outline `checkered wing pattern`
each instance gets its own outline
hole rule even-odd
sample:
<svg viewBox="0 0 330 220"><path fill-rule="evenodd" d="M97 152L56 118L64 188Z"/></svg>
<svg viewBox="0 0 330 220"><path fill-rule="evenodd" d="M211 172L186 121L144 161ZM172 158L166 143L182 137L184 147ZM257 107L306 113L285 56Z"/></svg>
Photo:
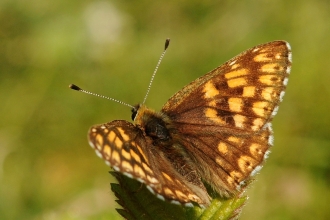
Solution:
<svg viewBox="0 0 330 220"><path fill-rule="evenodd" d="M120 120L92 127L89 132L90 143L97 153L106 163L117 171L146 184L147 188L162 199L171 201L175 203L188 204L195 202L201 205L209 205L210 197L204 184L210 185L220 196L229 197L241 192L253 175L259 171L273 144L271 122L277 111L286 89L292 61L289 43L282 41L275 41L254 47L244 52L186 86L169 99L160 112L156 112L141 104L133 109L134 124Z"/></svg>

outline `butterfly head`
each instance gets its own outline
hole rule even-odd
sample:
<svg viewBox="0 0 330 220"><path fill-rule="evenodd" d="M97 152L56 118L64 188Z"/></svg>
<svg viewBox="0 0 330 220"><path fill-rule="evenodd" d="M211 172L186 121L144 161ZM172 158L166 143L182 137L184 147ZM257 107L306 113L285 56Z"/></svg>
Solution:
<svg viewBox="0 0 330 220"><path fill-rule="evenodd" d="M141 105L142 104L138 104L134 106L133 107L131 110L132 113L131 118L134 122L135 120L135 119L139 110L139 109Z"/></svg>

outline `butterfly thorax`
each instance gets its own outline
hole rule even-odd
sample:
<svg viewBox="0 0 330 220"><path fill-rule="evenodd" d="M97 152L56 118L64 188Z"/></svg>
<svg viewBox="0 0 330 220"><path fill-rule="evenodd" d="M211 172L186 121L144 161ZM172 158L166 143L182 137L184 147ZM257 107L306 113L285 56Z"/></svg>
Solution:
<svg viewBox="0 0 330 220"><path fill-rule="evenodd" d="M160 142L164 143L171 140L169 128L170 126L170 120L166 115L159 113L147 108L146 106L142 105L136 105L138 106L133 109L132 110L132 117L135 123L140 129L144 131L147 137L150 137L155 145L161 144Z"/></svg>

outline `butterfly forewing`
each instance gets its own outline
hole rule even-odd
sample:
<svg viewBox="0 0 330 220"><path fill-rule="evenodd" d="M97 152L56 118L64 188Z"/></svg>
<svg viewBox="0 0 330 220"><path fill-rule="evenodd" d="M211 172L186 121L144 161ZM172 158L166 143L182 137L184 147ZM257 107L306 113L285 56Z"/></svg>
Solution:
<svg viewBox="0 0 330 220"><path fill-rule="evenodd" d="M234 58L207 74L199 78L174 95L163 107L162 112L170 116L174 125L180 133L180 138L185 141L184 145L191 156L199 162L202 177L217 189L220 194L227 195L235 193L249 176L261 168L260 166L272 143L271 119L277 112L279 103L283 97L291 67L291 53L289 45L282 41L276 41L252 48ZM203 175L204 170L208 168L207 175ZM208 175L209 172L216 175Z"/></svg>
<svg viewBox="0 0 330 220"><path fill-rule="evenodd" d="M176 121L189 124L213 124L217 126L239 129L246 131L257 131L276 113L277 107L284 94L288 79L291 67L291 52L288 43L281 41L275 41L269 43L257 46L246 51L232 59L205 75L197 79L171 97L163 107L162 111L174 118ZM200 120L194 120L199 117L203 118ZM193 122L190 121L192 116Z"/></svg>
<svg viewBox="0 0 330 220"><path fill-rule="evenodd" d="M135 124L120 120L92 127L89 133L89 140L91 145L96 151L98 155L117 171L146 184L149 189L157 194L159 198L185 203L195 202L201 205L208 205L210 201L204 183L208 184L221 196L229 197L241 191L252 176L259 171L273 143L271 120L277 112L279 104L283 97L291 67L291 50L289 44L283 41L274 41L250 49L244 52L203 76L197 79L172 96L158 114L142 105L135 109Z"/></svg>

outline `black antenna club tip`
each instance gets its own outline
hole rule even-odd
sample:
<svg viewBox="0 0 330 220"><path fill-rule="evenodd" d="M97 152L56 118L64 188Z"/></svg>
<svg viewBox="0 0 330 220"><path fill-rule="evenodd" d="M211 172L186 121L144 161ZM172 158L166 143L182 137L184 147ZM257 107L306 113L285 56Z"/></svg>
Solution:
<svg viewBox="0 0 330 220"><path fill-rule="evenodd" d="M69 87L70 88L74 90L80 91L81 89L81 88L73 84L70 84Z"/></svg>
<svg viewBox="0 0 330 220"><path fill-rule="evenodd" d="M168 47L170 42L170 38L167 38L165 42L165 51Z"/></svg>

